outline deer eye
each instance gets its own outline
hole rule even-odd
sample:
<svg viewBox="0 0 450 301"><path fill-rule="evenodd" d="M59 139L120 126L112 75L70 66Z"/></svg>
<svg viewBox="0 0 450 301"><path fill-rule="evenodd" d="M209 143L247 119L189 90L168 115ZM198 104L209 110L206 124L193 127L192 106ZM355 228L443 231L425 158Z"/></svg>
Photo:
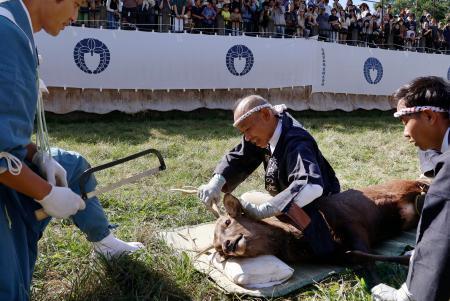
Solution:
<svg viewBox="0 0 450 301"><path fill-rule="evenodd" d="M229 219L228 218L225 222L225 225L228 226L231 224L231 220Z"/></svg>

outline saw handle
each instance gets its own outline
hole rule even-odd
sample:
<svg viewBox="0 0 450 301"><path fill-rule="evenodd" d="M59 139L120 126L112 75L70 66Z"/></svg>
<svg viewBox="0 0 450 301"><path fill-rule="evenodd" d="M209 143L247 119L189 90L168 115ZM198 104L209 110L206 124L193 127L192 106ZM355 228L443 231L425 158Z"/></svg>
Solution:
<svg viewBox="0 0 450 301"><path fill-rule="evenodd" d="M94 167L88 169L84 171L81 175L79 180L80 190L81 195L82 199L86 201L88 198L87 193L85 190L85 186L88 180L90 175L98 171L104 170L111 167L124 163L152 153L156 155L160 163L159 170L162 171L166 169L166 166L163 158L161 154L158 150L154 149L148 149L138 153L113 161ZM41 221L49 216L42 207L41 209L35 210L35 216L36 220Z"/></svg>
<svg viewBox="0 0 450 301"><path fill-rule="evenodd" d="M160 164L159 169L161 171L165 170L166 166L163 158L159 151L155 149L148 149L138 153L110 162L94 167L90 168L86 170L81 174L79 182L80 187L80 191L81 197L85 200L89 199L85 190L85 186L90 176L94 173L99 171L104 170L117 165L133 160L151 153L155 154L158 158Z"/></svg>

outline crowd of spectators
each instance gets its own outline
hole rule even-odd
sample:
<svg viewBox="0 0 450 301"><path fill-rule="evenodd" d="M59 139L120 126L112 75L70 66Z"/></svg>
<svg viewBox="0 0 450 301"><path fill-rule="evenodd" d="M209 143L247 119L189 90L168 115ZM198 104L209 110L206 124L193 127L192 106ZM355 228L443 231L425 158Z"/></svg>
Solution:
<svg viewBox="0 0 450 301"><path fill-rule="evenodd" d="M395 15L390 4L383 8L379 5L376 9L371 10L367 4L353 5L352 0L346 0L345 8L338 0L84 0L80 9L79 18L75 25L93 27L120 28L124 29L166 32L183 32L228 35L256 35L266 37L292 37L315 38L326 41L360 46L379 47L391 49L407 49L412 51L450 53L450 13L442 20L438 20L425 10L419 18L406 7Z"/></svg>

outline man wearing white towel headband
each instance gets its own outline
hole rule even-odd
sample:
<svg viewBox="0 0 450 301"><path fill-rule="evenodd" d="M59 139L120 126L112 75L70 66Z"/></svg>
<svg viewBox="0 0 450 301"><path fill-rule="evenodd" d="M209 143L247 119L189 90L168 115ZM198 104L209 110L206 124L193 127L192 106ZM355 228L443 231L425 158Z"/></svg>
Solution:
<svg viewBox="0 0 450 301"><path fill-rule="evenodd" d="M314 253L318 256L325 256L334 250L334 244L326 224L316 207L314 200L320 196L338 193L340 189L340 185L334 171L320 151L315 140L291 115L287 113L285 105L273 106L260 96L250 95L238 101L234 110L234 125L243 135L242 141L227 154L222 159L214 171L214 175L208 184L202 185L199 189L199 196L206 206L219 202L221 192L231 192L251 174L262 162L265 170L265 188L269 194L247 193L242 196L241 203L246 214L257 219L261 219L286 213L294 203L304 211L311 220L304 233ZM260 201L266 200L258 204L254 204L255 194Z"/></svg>
<svg viewBox="0 0 450 301"><path fill-rule="evenodd" d="M375 301L450 301L450 165L449 136L450 85L441 78L431 76L418 78L396 91L393 98L398 101L397 112L393 115L400 119L404 126L404 136L422 151L430 150L436 153L429 157L427 170L432 170L433 181L426 195L417 231L416 246L411 258L406 282L398 290L384 284L379 284L371 290ZM421 168L424 172L423 162Z"/></svg>
<svg viewBox="0 0 450 301"><path fill-rule="evenodd" d="M86 204L79 195L78 179L82 172L89 167L87 161L79 154L55 148L50 149L47 138L38 71L39 62L32 32L43 30L55 36L67 25L76 20L82 0L0 0L0 165L0 300L15 300L24 301L30 299L30 285L34 267L37 257L37 243L51 218L37 221L34 212L42 207L49 216L60 218L71 218L93 244L96 251L107 256L112 256L136 250L143 247L141 243L127 243L115 237L110 231L109 222L97 198L91 198ZM37 145L30 142L35 119L37 124ZM96 182L94 177L90 177L86 185L87 192L94 190Z"/></svg>

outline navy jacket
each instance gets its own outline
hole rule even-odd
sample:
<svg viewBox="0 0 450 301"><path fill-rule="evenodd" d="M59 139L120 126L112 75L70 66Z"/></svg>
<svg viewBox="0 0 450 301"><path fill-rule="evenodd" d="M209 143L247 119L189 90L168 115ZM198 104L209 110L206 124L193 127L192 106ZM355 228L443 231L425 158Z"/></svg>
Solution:
<svg viewBox="0 0 450 301"><path fill-rule="evenodd" d="M323 188L323 195L338 193L340 189L340 185L334 171L320 151L314 138L288 113L281 113L282 133L272 156L268 149L260 148L244 140L222 158L214 172L223 175L227 182L223 188L223 192L231 192L242 182L263 162L265 173L265 188L274 198L289 199L287 204L293 202L305 184L317 184Z"/></svg>

